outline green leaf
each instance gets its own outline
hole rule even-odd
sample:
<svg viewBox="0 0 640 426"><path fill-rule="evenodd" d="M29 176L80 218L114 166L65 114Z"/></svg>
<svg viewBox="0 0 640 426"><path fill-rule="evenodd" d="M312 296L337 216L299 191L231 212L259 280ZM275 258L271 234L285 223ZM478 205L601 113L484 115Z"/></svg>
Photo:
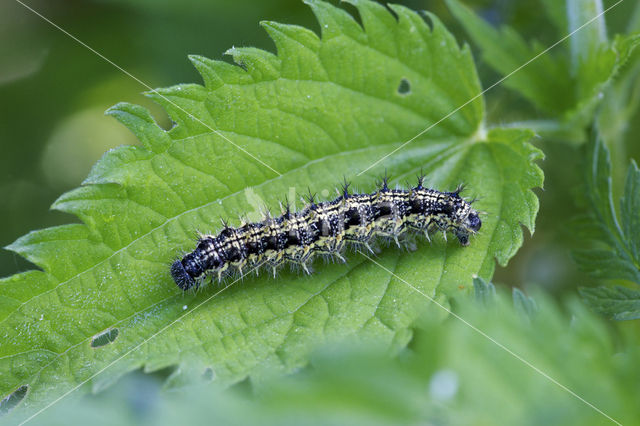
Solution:
<svg viewBox="0 0 640 426"><path fill-rule="evenodd" d="M640 172L635 161L632 160L628 170L624 190L624 194L621 200L621 208L622 230L625 240L625 244L630 252L630 256L637 261L636 266L640 266L640 262L636 260L640 259L640 218L639 214L640 210Z"/></svg>
<svg viewBox="0 0 640 426"><path fill-rule="evenodd" d="M205 84L184 84L148 93L168 112L176 126L168 131L159 128L145 108L121 103L107 111L140 138L141 146L126 146L108 152L96 165L82 186L58 198L53 208L78 216L83 222L29 233L8 247L42 268L0 280L0 373L0 395L9 395L21 386L29 386L23 402L8 418L15 420L76 388L99 390L127 372L141 367L148 371L179 365L171 382L205 374L221 385L292 371L306 364L315 345L345 337L376 340L396 351L410 340L410 325L431 303L362 255L350 254L347 265L317 265L311 278L284 271L278 278L249 276L217 295L211 287L194 294L181 292L169 276L170 261L193 248L196 232L216 232L221 219L243 214L256 221L264 204L274 208L285 195L294 200L308 189L329 198L344 175L360 190L371 191L385 167L397 183L411 182L425 169L430 185L447 191L467 182L466 196L482 196L476 206L487 213L480 233L467 248L436 237L431 245L421 242L413 253L387 248L375 260L431 297L443 298L468 293L473 275L491 278L495 258L503 266L522 244L522 224L532 231L539 203L531 188L542 186L543 174L535 163L543 154L528 143L533 133L517 129L484 129L484 101L469 48L461 48L436 17L429 15L430 26L417 14L401 6L390 6L396 16L374 2L353 0L362 20L363 28L347 13L321 1L308 1L320 23L322 38L302 27L271 22L262 23L276 45L278 55L255 49L235 48L228 52L241 67L196 56L191 57ZM448 118L361 177L360 172L448 114Z"/></svg>
<svg viewBox="0 0 640 426"><path fill-rule="evenodd" d="M534 41L529 44L513 29L507 26L498 29L494 28L457 0L447 0L447 4L454 16L458 19L474 42L480 47L484 61L497 72L508 77L504 82L506 86L519 92L538 108L557 120L560 124L559 135L574 126L584 127L590 121L603 93L640 41L637 34L616 37L613 42L607 42L604 15L579 30L571 38L570 52L571 62L567 60L567 55L556 51L567 48L560 45L554 48L554 52L541 53L547 48ZM561 15L555 7L550 12L557 27L567 18L569 27L558 34L559 40L595 17L602 8L601 0L569 0L566 15Z"/></svg>
<svg viewBox="0 0 640 426"><path fill-rule="evenodd" d="M451 424L607 424L607 418L547 378L545 374L623 424L632 423L637 416L635 387L633 375L638 371L637 360L638 352L633 339L622 339L615 343L607 331L607 324L586 310L584 306L573 300L561 309L547 297L539 293L535 297L538 314L532 317L523 316L517 307L512 307L510 298L505 294L489 309L476 305L463 305L459 314L467 321L495 340L485 339L467 325L457 321L450 321L451 327L443 331L445 342L441 342L429 332L423 353L428 348L443 347L438 368L454 372L458 379L459 391L447 405ZM504 345L512 354L500 348L494 342ZM518 360L514 354L526 361Z"/></svg>
<svg viewBox="0 0 640 426"><path fill-rule="evenodd" d="M635 290L620 286L606 287L601 287L592 288L579 288L580 294L591 307L598 312L612 319L619 320L627 320L640 319L640 291Z"/></svg>
<svg viewBox="0 0 640 426"><path fill-rule="evenodd" d="M560 309L546 297L536 297L541 314L524 322L505 294L500 294L489 308L476 303L471 298L461 298L458 312L462 317L550 377L602 411L604 415L473 330L466 324L454 318L442 323L426 321L418 328L410 349L403 350L402 356L392 358L382 349L374 346L354 347L347 342L324 348L313 356L310 367L290 377L272 378L261 386L224 393L213 388L193 387L168 394L156 391L157 387L148 377L138 375L97 398L85 398L78 404L62 403L34 420L34 424L52 425L83 424L100 419L105 425L154 424L162 425L210 423L214 424L265 425L299 424L301 418L309 425L345 424L354 425L427 424L450 425L483 425L500 424L517 425L568 424L597 425L610 423L606 415L623 424L635 424L637 419L637 378L640 373L637 342L623 334L611 340L604 321L577 303L568 303Z"/></svg>
<svg viewBox="0 0 640 426"><path fill-rule="evenodd" d="M497 295L496 288L492 282L488 282L479 277L474 277L473 283L476 302L485 307L491 308L496 303ZM523 318L528 319L532 319L538 310L535 300L527 295L517 288L514 287L512 291L512 298L515 311Z"/></svg>
<svg viewBox="0 0 640 426"><path fill-rule="evenodd" d="M507 75L522 66L544 50L542 45L535 43L531 46L512 28L505 26L497 30L457 0L447 0L447 4L452 13L463 26L473 41L480 47L483 60L491 67L502 75ZM572 89L572 83L566 58L560 57L556 59L546 53L517 71L504 82L505 86L518 91L527 99L539 108L554 115L560 115L571 108L576 103Z"/></svg>
<svg viewBox="0 0 640 426"><path fill-rule="evenodd" d="M488 282L479 277L474 277L473 283L474 289L475 299L477 302L487 306L493 303L496 296L496 289L492 282Z"/></svg>
<svg viewBox="0 0 640 426"><path fill-rule="evenodd" d="M597 136L588 147L588 164L586 176L587 192L591 205L591 217L578 222L577 231L589 248L574 251L573 256L581 269L597 278L604 279L619 279L631 281L640 284L640 221L638 214L640 207L640 171L633 160L629 166L624 189L624 194L620 202L620 221L614 206L612 191L610 158L608 149ZM612 288L603 287L579 289L588 304L597 311L617 320L635 319L640 317L640 292L617 286Z"/></svg>
<svg viewBox="0 0 640 426"><path fill-rule="evenodd" d="M626 169L621 166L627 163L629 155L636 156L631 151L636 144L637 127L640 122L637 118L640 107L640 50L631 50L629 62L620 70L613 83L606 93L603 102L598 109L595 122L602 138L606 143L611 152L612 163L616 165L613 171L612 177L616 191L623 186ZM640 4L635 7L640 12ZM635 37L639 37L636 32ZM632 38L627 36L627 40Z"/></svg>
<svg viewBox="0 0 640 426"><path fill-rule="evenodd" d="M577 71L575 90L576 88L576 107L565 116L574 123L592 123L594 112L620 71L627 62L636 48L640 43L640 34L636 33L628 35L617 35L612 42L593 47L588 56L580 62Z"/></svg>
<svg viewBox="0 0 640 426"><path fill-rule="evenodd" d="M597 125L603 139L609 142L615 160L624 150L624 143L632 144L635 142L633 128L640 106L640 56L638 50L633 50L628 64L620 72L610 90L609 89L597 116ZM613 162L617 164L618 160Z"/></svg>
<svg viewBox="0 0 640 426"><path fill-rule="evenodd" d="M640 236L640 226L637 213L640 206L640 172L634 162L630 165L627 176L624 196L621 202L621 223L618 219L613 200L611 178L611 168L609 152L599 137L594 137L588 147L587 167L585 169L586 193L591 204L591 218L577 222L578 236L589 243L588 248L574 251L573 256L581 269L597 278L606 279L624 279L640 284L640 264L638 240Z"/></svg>
<svg viewBox="0 0 640 426"><path fill-rule="evenodd" d="M537 304L534 299L528 296L519 289L514 287L512 291L512 297L515 311L521 315L521 317L529 319L533 319L538 310Z"/></svg>

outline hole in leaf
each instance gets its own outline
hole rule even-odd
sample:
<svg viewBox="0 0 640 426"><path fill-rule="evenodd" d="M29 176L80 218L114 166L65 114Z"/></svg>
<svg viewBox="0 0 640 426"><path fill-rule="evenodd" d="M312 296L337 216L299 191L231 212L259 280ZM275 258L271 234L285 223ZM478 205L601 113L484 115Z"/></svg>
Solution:
<svg viewBox="0 0 640 426"><path fill-rule="evenodd" d="M208 381L212 381L214 378L215 377L213 369L211 367L207 367L204 371L202 375L203 380Z"/></svg>
<svg viewBox="0 0 640 426"><path fill-rule="evenodd" d="M403 78L400 82L400 83L397 90L398 94L402 95L406 95L410 93L411 89L410 82L405 78Z"/></svg>
<svg viewBox="0 0 640 426"><path fill-rule="evenodd" d="M4 415L17 406L25 397L28 391L29 387L28 385L23 385L10 394L0 401L0 415Z"/></svg>
<svg viewBox="0 0 640 426"><path fill-rule="evenodd" d="M91 343L91 347L96 348L101 347L110 343L114 342L119 334L119 330L116 328L105 330L105 331L93 337Z"/></svg>

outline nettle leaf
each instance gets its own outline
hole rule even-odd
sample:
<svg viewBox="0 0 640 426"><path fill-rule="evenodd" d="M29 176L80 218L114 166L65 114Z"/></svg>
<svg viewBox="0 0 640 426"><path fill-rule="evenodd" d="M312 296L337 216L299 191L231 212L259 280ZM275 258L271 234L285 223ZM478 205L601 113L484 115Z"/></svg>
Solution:
<svg viewBox="0 0 640 426"><path fill-rule="evenodd" d="M629 62L622 70L607 93L602 105L598 110L596 121L599 132L604 140L631 144L635 142L633 128L640 106L640 77L640 52L635 50ZM636 9L640 12L640 4Z"/></svg>
<svg viewBox="0 0 640 426"><path fill-rule="evenodd" d="M640 291L620 286L608 287L601 286L594 288L579 288L580 294L594 310L610 318L617 320L629 320L640 319Z"/></svg>
<svg viewBox="0 0 640 426"><path fill-rule="evenodd" d="M470 291L472 276L492 277L495 258L503 266L523 242L521 224L533 231L539 201L530 189L542 186L543 174L535 163L543 154L527 143L533 133L516 129L485 129L483 98L475 98L481 90L469 48L461 48L436 17L428 14L428 20L401 6L384 7L372 2L354 0L364 27L345 12L319 0L309 2L320 23L322 38L305 28L271 22L262 24L276 44L277 55L248 47L228 51L239 66L195 56L190 58L204 79L204 85L184 84L150 93L176 123L168 132L160 128L144 108L122 103L107 111L137 135L142 145L121 147L104 154L82 186L62 196L52 207L78 216L83 223L31 232L8 247L43 268L0 280L0 369L3 378L0 395L7 395L26 385L28 392L11 418L16 419L90 380L85 388L100 389L128 371L142 367L146 372L178 365L169 382L176 384L201 374L222 385L294 370L306 364L311 349L325 341L345 338L374 339L397 351L410 339L412 321L430 305L429 301L364 257L350 253L347 265L316 265L313 277L284 272L277 278L249 276L213 298L217 289L208 287L195 294L182 294L170 277L169 265L176 257L193 248L197 231L216 232L221 218L258 217L263 204L276 208L278 200L311 190L328 198L344 176L361 190L372 191L385 168L395 183L414 182L421 169L428 173L429 185L451 191L461 182L469 184L464 196L480 196L476 207L487 212L481 232L467 247L436 237L431 245L422 241L414 252L385 248L376 261L429 295L443 299ZM457 111L433 129L358 178L360 172L450 112Z"/></svg>
<svg viewBox="0 0 640 426"><path fill-rule="evenodd" d="M640 206L640 171L633 159L628 169L623 196L620 202L619 218L613 203L610 154L608 150L599 137L594 137L588 148L588 159L586 170L587 193L591 204L591 217L580 220L577 224L578 235L588 242L589 248L574 251L573 256L581 269L597 278L626 280L640 284L640 220L638 213ZM580 290L585 298L596 310L618 319L627 319L640 315L637 308L640 303L639 292L617 287L613 289L601 288Z"/></svg>
<svg viewBox="0 0 640 426"><path fill-rule="evenodd" d="M637 415L637 405L638 395L632 391L636 386L634 373L638 371L637 361L638 351L631 336L621 336L618 343L608 333L606 322L589 312L587 308L576 300L570 300L561 307L544 294L537 291L534 295L535 305L523 312L506 297L499 297L489 309L480 305L462 304L459 315L539 370L535 371L488 339L478 336L477 331L459 321L451 321L443 334L445 342L440 342L430 333L423 337L424 352L430 347L442 348L439 358L443 361L439 368L453 373L458 380L459 391L447 405L452 420L447 424L606 424L608 415L622 424L633 423ZM551 381L549 376L602 411L597 411ZM530 308L534 309L535 315L530 315Z"/></svg>
<svg viewBox="0 0 640 426"><path fill-rule="evenodd" d="M534 40L530 44L515 30L507 26L496 29L457 0L446 0L449 8L481 50L484 61L497 72L505 76L517 69L520 69L504 81L504 85L514 90L559 123L552 126L545 122L540 124L539 130L543 133L552 129L559 133L573 126L582 126L591 121L595 108L602 98L603 93L640 41L639 34L619 35L610 43L606 38L604 15L578 30L583 25L598 15L598 5L602 2L593 0L568 0L567 14L560 14L557 5L549 11L556 26L567 23L568 28L559 29L558 40L577 29L571 41L555 47L553 52L542 53L547 48Z"/></svg>
<svg viewBox="0 0 640 426"><path fill-rule="evenodd" d="M325 348L312 356L311 367L295 375L270 378L257 390L243 388L233 392L221 392L213 387L192 389L181 392L153 392L157 385L143 374L133 375L98 398L84 398L77 403L64 401L36 418L33 424L48 426L91 423L99 418L104 425L247 424L273 425L298 424L302 418L306 425L346 424L351 425L431 424L445 425L607 424L607 416L624 425L637 423L638 400L637 387L639 349L631 335L623 333L613 339L607 329L607 324L575 300L559 306L544 295L535 296L540 315L531 316L512 305L505 292L497 292L488 308L470 298L461 298L456 310L462 317L548 376L535 371L461 321L454 319L441 323L425 318L417 327L412 346L393 359L381 347L344 344ZM145 391L145 410L136 409L141 388ZM582 401L553 382L549 377L581 396ZM534 300L521 294L528 305ZM586 404L594 404L600 412Z"/></svg>
<svg viewBox="0 0 640 426"><path fill-rule="evenodd" d="M633 160L629 168L625 185L624 195L620 204L620 221L614 205L612 191L610 154L608 150L597 135L590 142L585 170L586 192L591 205L591 218L577 222L577 229L581 237L589 240L591 248L574 251L574 257L582 269L597 278L606 279L621 279L640 283L640 241L640 221L637 213L640 206L640 172Z"/></svg>
<svg viewBox="0 0 640 426"><path fill-rule="evenodd" d="M454 16L463 26L473 41L480 47L483 60L491 67L502 75L507 75L543 51L545 47L536 42L529 46L522 36L510 27L506 26L496 29L477 15L470 9L456 0L447 0L447 5ZM504 81L504 85L519 92L540 109L558 115L570 108L574 103L568 65L565 57L561 57L556 60L550 55L546 54L532 62Z"/></svg>

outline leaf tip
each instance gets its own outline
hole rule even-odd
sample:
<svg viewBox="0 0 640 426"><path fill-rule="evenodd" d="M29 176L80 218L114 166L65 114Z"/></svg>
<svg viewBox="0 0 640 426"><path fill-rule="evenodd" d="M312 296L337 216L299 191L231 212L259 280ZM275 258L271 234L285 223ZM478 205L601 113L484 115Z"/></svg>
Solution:
<svg viewBox="0 0 640 426"><path fill-rule="evenodd" d="M111 116L117 120L131 131L143 145L147 149L154 151L161 145L164 139L162 135L164 132L156 123L148 109L139 105L124 102L120 102L109 108L105 111L105 115Z"/></svg>
<svg viewBox="0 0 640 426"><path fill-rule="evenodd" d="M200 55L190 54L188 58L201 76L206 87L212 90L224 84L222 79L215 70L215 61L206 57Z"/></svg>
<svg viewBox="0 0 640 426"><path fill-rule="evenodd" d="M274 28L276 27L278 23L274 21L268 20L261 20L263 21L259 21L259 25L263 28Z"/></svg>

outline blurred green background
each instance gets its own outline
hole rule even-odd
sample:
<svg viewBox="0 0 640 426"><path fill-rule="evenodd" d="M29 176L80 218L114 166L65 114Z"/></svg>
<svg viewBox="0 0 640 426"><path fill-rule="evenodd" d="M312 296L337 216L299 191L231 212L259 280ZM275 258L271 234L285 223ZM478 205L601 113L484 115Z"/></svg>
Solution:
<svg viewBox="0 0 640 426"><path fill-rule="evenodd" d="M59 195L81 183L93 165L107 149L123 144L135 144L136 140L123 126L103 114L108 107L122 100L145 105L165 128L170 126L169 120L162 110L143 96L144 87L55 28L14 0L0 3L0 175L0 243L3 247L33 229L73 222L76 218L47 209ZM319 30L311 11L300 0L169 0L55 1L31 0L28 5L152 87L162 87L185 82L201 82L187 58L188 53L220 59L231 46L254 46L274 51L273 44L257 23L261 20L271 20L302 25ZM506 270L499 270L495 281L521 286L542 285L554 291L573 288L587 279L576 271L567 251L572 242L566 225L576 208L576 194L579 190L579 146L540 139L536 142L548 155L542 166L546 174L545 192L540 191L541 209L536 233L525 244ZM493 24L508 23L526 36L549 45L558 39L539 1L475 0L465 2ZM489 124L544 118L512 92L498 87L487 94ZM609 33L626 32L640 17L632 17L636 3L627 0L607 15ZM462 42L466 37L440 0L398 2L414 9L425 9L435 12ZM31 265L15 254L0 250L0 277L29 269ZM479 62L479 68L485 88L500 77ZM631 152L627 148L615 158L614 170L624 171ZM559 46L554 53L561 54L564 46Z"/></svg>

